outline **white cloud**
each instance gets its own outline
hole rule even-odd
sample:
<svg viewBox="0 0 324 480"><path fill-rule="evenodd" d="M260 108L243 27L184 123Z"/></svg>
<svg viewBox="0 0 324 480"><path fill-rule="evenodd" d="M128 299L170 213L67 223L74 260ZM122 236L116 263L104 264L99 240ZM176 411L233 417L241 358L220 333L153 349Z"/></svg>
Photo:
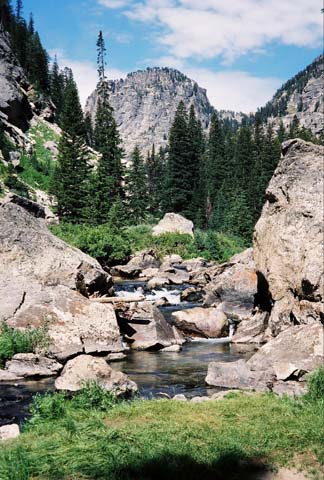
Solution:
<svg viewBox="0 0 324 480"><path fill-rule="evenodd" d="M203 69L187 68L185 67L181 70L198 83L199 86L206 88L208 97L211 103L215 108L220 109L239 111L246 113L254 112L257 108L262 106L271 99L276 90L281 86L283 80L273 77L263 78L255 76L243 71L224 71L215 73L207 69Z"/></svg>
<svg viewBox="0 0 324 480"><path fill-rule="evenodd" d="M133 0L125 13L131 19L158 24L161 28L157 40L168 49L168 54L180 58L194 57L198 59L208 59L221 55L227 62L243 54L259 51L271 42L279 42L283 44L304 47L317 47L321 45L322 39L322 20L318 0L188 0L145 0L142 4Z"/></svg>
<svg viewBox="0 0 324 480"><path fill-rule="evenodd" d="M127 0L98 0L98 3L101 5L111 9L117 9L125 6L129 4L129 1Z"/></svg>
<svg viewBox="0 0 324 480"><path fill-rule="evenodd" d="M81 103L84 106L89 95L95 90L98 80L97 66L93 63L88 61L79 61L68 58L62 50L54 50L50 52L51 57L57 56L58 62L61 68L68 67L72 69L75 80L78 86ZM127 75L124 71L114 68L107 68L107 77L110 79L118 79L123 78Z"/></svg>

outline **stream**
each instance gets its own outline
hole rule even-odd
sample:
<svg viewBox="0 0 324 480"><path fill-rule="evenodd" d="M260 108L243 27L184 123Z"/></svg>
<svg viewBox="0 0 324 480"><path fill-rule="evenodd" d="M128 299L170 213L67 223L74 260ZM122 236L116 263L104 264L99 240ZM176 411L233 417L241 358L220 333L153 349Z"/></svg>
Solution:
<svg viewBox="0 0 324 480"><path fill-rule="evenodd" d="M220 390L204 385L209 361L234 361L241 358L248 358L253 352L249 346L231 344L229 338L222 339L197 339L186 342L179 353L169 352L127 351L127 357L123 361L109 363L111 367L124 372L137 383L140 396L147 398L166 396L172 397L177 394L185 394L189 399L195 396L210 395ZM28 415L28 409L34 394L54 390L54 379L46 379L44 380L32 380L17 384L13 383L0 385L0 426L9 423L21 423ZM137 281L124 281L116 284L115 288L117 296L145 295L147 301L155 301L165 297L168 301L168 305L159 308L169 323L172 312L184 309L192 308L201 304L180 301L180 292L190 285L173 286L146 291L146 283Z"/></svg>

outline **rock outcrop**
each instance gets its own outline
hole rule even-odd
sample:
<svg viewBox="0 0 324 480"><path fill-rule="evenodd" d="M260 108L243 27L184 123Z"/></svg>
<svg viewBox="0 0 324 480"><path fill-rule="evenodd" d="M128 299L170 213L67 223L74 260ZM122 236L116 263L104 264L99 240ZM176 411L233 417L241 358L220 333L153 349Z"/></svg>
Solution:
<svg viewBox="0 0 324 480"><path fill-rule="evenodd" d="M16 354L11 360L6 363L6 371L18 377L46 377L55 376L62 370L63 366L55 360L39 355L31 353L22 353L20 354Z"/></svg>
<svg viewBox="0 0 324 480"><path fill-rule="evenodd" d="M157 236L161 235L165 233L174 233L185 234L193 236L193 231L194 227L193 222L178 214L172 213L166 213L163 218L152 230L153 236Z"/></svg>
<svg viewBox="0 0 324 480"><path fill-rule="evenodd" d="M87 298L93 292L109 292L112 285L112 279L101 267L98 262L75 248L71 247L50 233L43 220L34 217L20 206L13 203L7 203L0 206L0 317L15 328L37 327L46 326L51 339L50 352L62 361L79 353L106 352L114 352L123 350L120 334L114 310L111 305L93 302Z"/></svg>
<svg viewBox="0 0 324 480"><path fill-rule="evenodd" d="M193 81L180 72L173 69L156 67L128 74L126 78L110 82L110 103L114 110L114 114L128 156L137 144L142 152L146 152L152 148L153 144L157 148L166 146L170 127L174 117L176 109L180 101L184 101L186 106L194 105L198 117L202 122L204 129L208 126L211 113L213 109L208 100L205 90L201 88ZM97 91L88 98L86 109L94 120L98 100Z"/></svg>
<svg viewBox="0 0 324 480"><path fill-rule="evenodd" d="M282 147L282 157L266 192L266 201L260 218L255 228L254 239L254 256L258 278L258 301L261 309L270 311L268 335L276 335L284 329L294 325L324 321L323 303L324 287L323 205L324 177L323 166L324 147L296 139L285 142Z"/></svg>
<svg viewBox="0 0 324 480"><path fill-rule="evenodd" d="M94 382L104 389L112 392L119 397L128 397L132 395L137 391L137 384L131 380L123 373L112 369L103 358L99 358L88 355L81 355L67 362L60 377L57 378L55 382L55 386L57 390L69 391L73 392L81 390L88 383Z"/></svg>

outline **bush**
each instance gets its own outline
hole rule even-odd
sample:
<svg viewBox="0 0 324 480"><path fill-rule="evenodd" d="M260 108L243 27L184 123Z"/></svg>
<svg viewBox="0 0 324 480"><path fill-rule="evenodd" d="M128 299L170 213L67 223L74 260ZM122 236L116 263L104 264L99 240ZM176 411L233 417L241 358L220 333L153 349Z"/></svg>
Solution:
<svg viewBox="0 0 324 480"><path fill-rule="evenodd" d="M84 388L74 396L71 403L73 408L78 408L87 410L94 409L105 411L110 409L117 404L118 401L116 395L112 392L105 390L101 387L95 382L90 382L86 384Z"/></svg>
<svg viewBox="0 0 324 480"><path fill-rule="evenodd" d="M311 374L307 382L308 386L308 397L313 400L323 400L324 402L324 367L320 367Z"/></svg>
<svg viewBox="0 0 324 480"><path fill-rule="evenodd" d="M24 331L17 330L10 327L3 321L1 325L0 342L0 367L3 367L6 361L11 359L16 353L34 353L39 348L45 349L48 345L48 340L49 340L46 328L32 329L31 328Z"/></svg>
<svg viewBox="0 0 324 480"><path fill-rule="evenodd" d="M82 225L77 225L65 223L52 226L51 231L60 238L70 244L80 249L84 252L97 259L100 263L112 265L127 261L131 253L131 248L127 237L121 230L121 233L116 233L107 225L94 226Z"/></svg>

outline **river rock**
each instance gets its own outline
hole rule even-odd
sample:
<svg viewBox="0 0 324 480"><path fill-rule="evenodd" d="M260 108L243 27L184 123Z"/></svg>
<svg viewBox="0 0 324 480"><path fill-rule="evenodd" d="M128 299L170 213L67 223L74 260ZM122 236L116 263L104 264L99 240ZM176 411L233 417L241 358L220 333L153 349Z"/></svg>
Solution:
<svg viewBox="0 0 324 480"><path fill-rule="evenodd" d="M201 258L192 258L194 259L185 260L182 262L182 266L184 266L188 272L194 273L195 272L200 272L202 269L207 268L207 262L205 259Z"/></svg>
<svg viewBox="0 0 324 480"><path fill-rule="evenodd" d="M273 383L273 379L269 373L265 375L265 372L254 372L245 360L241 359L233 362L211 362L208 366L208 372L205 380L208 385L219 387L223 387L231 389L248 389L259 391L269 391L272 387Z"/></svg>
<svg viewBox="0 0 324 480"><path fill-rule="evenodd" d="M12 425L8 425L0 426L0 441L7 441L16 438L20 435L20 430L18 425L16 424L10 424Z"/></svg>
<svg viewBox="0 0 324 480"><path fill-rule="evenodd" d="M269 323L269 334L274 336L294 324L305 324L320 320L323 302L324 282L323 241L323 213L324 209L323 184L324 175L323 168L324 147L298 139L286 141L282 146L282 157L266 191L266 201L260 218L256 225L254 235L254 257L259 277L258 294L268 305L268 310L272 307ZM302 303L307 300L307 307Z"/></svg>
<svg viewBox="0 0 324 480"><path fill-rule="evenodd" d="M157 275L159 276L155 276L148 281L147 284L147 288L150 289L154 289L156 288L165 286L170 284L170 281L168 277L166 276L161 276Z"/></svg>
<svg viewBox="0 0 324 480"><path fill-rule="evenodd" d="M260 312L258 311L249 318L251 319L244 320L240 322L234 335L232 338L232 343L254 343L259 344L265 342L265 332L268 326L269 314L268 312Z"/></svg>
<svg viewBox="0 0 324 480"><path fill-rule="evenodd" d="M207 305L222 305L222 309L226 315L232 319L239 321L250 318L254 305L254 297L257 291L257 277L253 257L253 250L250 248L243 252L234 256L226 263L208 269L204 272L204 276L208 275L211 279L204 288L206 292L204 302Z"/></svg>
<svg viewBox="0 0 324 480"><path fill-rule="evenodd" d="M46 327L51 340L49 350L60 362L79 353L106 352L122 351L123 348L116 317L112 306L92 302L87 297L94 291L106 292L110 290L113 280L101 267L98 262L75 248L71 247L50 233L42 219L36 218L19 205L7 203L0 206L0 316L12 327L22 329L29 327Z"/></svg>
<svg viewBox="0 0 324 480"><path fill-rule="evenodd" d="M274 375L279 379L284 380L292 377L299 378L302 373L310 372L317 367L324 365L324 328L319 322L307 325L295 326L283 331L277 336L264 345L248 360L247 364L252 370L269 372Z"/></svg>
<svg viewBox="0 0 324 480"><path fill-rule="evenodd" d="M185 271L180 269L170 268L169 271L163 271L148 281L147 286L150 290L159 287L161 287L172 284L175 285L181 285L189 282L190 278L190 274Z"/></svg>
<svg viewBox="0 0 324 480"><path fill-rule="evenodd" d="M113 362L122 361L126 359L127 357L127 355L121 352L117 353L112 353L107 356L106 359L107 362Z"/></svg>
<svg viewBox="0 0 324 480"><path fill-rule="evenodd" d="M150 279L158 275L159 269L157 268L147 268L143 270L142 271L139 276L141 278L146 279Z"/></svg>
<svg viewBox="0 0 324 480"><path fill-rule="evenodd" d="M139 277L143 270L156 269L161 265L153 250L143 250L143 251L136 253L126 265L119 265L112 268L113 275L119 275L126 278L135 278Z"/></svg>
<svg viewBox="0 0 324 480"><path fill-rule="evenodd" d="M169 271L169 269L175 267L173 266L182 264L183 261L181 256L176 254L172 254L170 255L166 255L163 259L163 261L160 267L160 271Z"/></svg>
<svg viewBox="0 0 324 480"><path fill-rule="evenodd" d="M190 402L195 403L200 403L212 400L207 396L196 396L192 398L191 398Z"/></svg>
<svg viewBox="0 0 324 480"><path fill-rule="evenodd" d="M179 401L187 401L187 399L185 395L183 394L179 394L175 395L172 399L172 400Z"/></svg>
<svg viewBox="0 0 324 480"><path fill-rule="evenodd" d="M71 391L73 392L81 390L85 385L86 383L95 382L104 389L111 391L117 395L125 397L132 395L137 391L137 384L131 380L123 373L112 369L103 358L90 356L91 355L81 355L68 361L63 370L61 376L56 379L55 386L57 390Z"/></svg>
<svg viewBox="0 0 324 480"><path fill-rule="evenodd" d="M219 338L228 336L229 332L229 326L226 315L219 309L213 307L207 308L197 307L186 310L182 310L172 313L172 318L176 327L187 334L208 338Z"/></svg>
<svg viewBox="0 0 324 480"><path fill-rule="evenodd" d="M48 358L43 356L31 353L21 353L13 356L11 360L6 363L6 370L10 373L19 377L45 377L56 376L58 372L62 370L63 366L59 363L53 359Z"/></svg>
<svg viewBox="0 0 324 480"><path fill-rule="evenodd" d="M307 393L307 387L305 383L306 382L286 381L279 381L275 382L272 389L273 393L275 393L280 396L284 396L295 397L301 396Z"/></svg>
<svg viewBox="0 0 324 480"><path fill-rule="evenodd" d="M129 342L132 349L145 350L159 350L166 347L183 343L184 341L179 333L176 329L168 324L163 315L155 306L148 302L140 302L126 305L117 311L120 328L126 340Z"/></svg>
<svg viewBox="0 0 324 480"><path fill-rule="evenodd" d="M179 353L181 350L181 346L179 345L172 345L168 347L166 347L160 350L161 353Z"/></svg>
<svg viewBox="0 0 324 480"><path fill-rule="evenodd" d="M189 287L181 292L180 295L181 302L198 302L202 300L203 292L201 288L197 287Z"/></svg>
<svg viewBox="0 0 324 480"><path fill-rule="evenodd" d="M7 371L0 368L0 383L13 382L20 380L21 380L21 377L19 377L12 373Z"/></svg>
<svg viewBox="0 0 324 480"><path fill-rule="evenodd" d="M187 219L181 215L174 213L166 213L163 218L152 230L153 236L158 236L167 233L176 233L189 235L193 237L193 231L194 227L193 222Z"/></svg>

